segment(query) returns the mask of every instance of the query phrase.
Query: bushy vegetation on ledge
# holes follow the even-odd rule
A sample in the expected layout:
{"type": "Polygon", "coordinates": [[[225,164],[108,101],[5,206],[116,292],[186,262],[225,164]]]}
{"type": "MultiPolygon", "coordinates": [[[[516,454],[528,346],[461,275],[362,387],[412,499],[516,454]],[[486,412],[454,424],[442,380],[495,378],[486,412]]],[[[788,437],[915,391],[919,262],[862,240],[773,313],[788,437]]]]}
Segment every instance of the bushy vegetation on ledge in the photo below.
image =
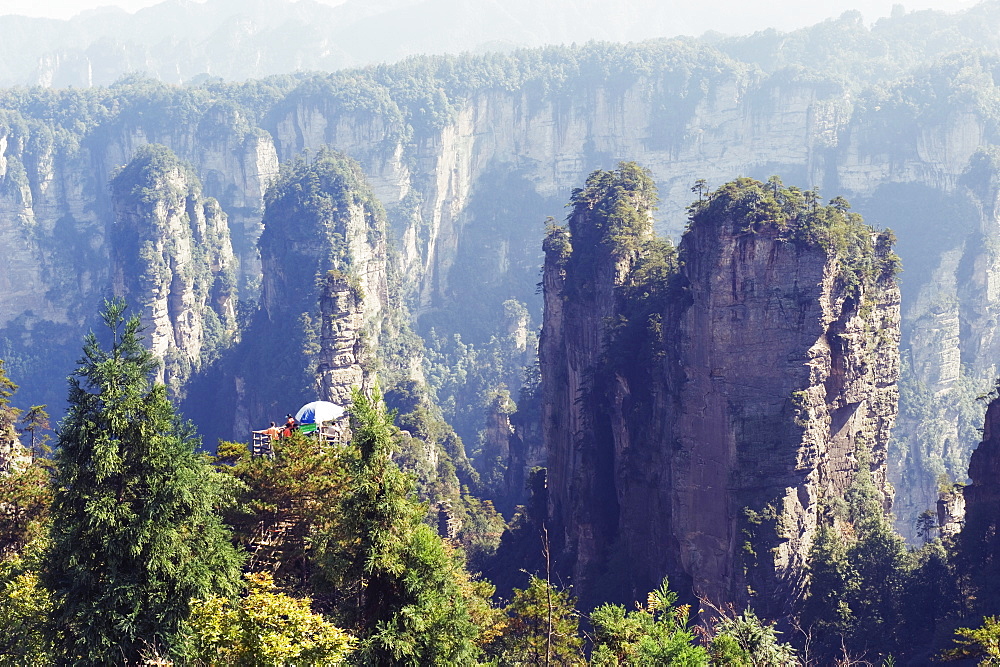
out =
{"type": "Polygon", "coordinates": [[[824,205],[817,189],[803,190],[794,186],[785,187],[778,176],[773,176],[765,183],[746,177],[737,178],[710,192],[703,180],[697,181],[692,189],[699,197],[689,207],[689,231],[704,225],[715,227],[724,224],[733,224],[733,232],[739,234],[772,234],[780,240],[808,247],[819,247],[838,260],[841,282],[850,294],[857,296],[877,282],[895,275],[901,269],[899,257],[891,250],[896,239],[891,230],[877,231],[865,224],[859,214],[851,213],[848,201],[839,195],[824,205]]]}

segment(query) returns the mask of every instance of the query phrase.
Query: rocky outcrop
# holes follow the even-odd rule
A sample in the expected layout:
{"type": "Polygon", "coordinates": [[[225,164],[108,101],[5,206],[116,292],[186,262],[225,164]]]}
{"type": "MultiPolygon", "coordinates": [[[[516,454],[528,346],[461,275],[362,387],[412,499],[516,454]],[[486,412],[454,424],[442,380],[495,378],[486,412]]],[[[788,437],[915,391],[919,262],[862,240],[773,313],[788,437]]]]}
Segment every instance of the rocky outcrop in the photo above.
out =
{"type": "Polygon", "coordinates": [[[175,393],[180,392],[189,376],[231,343],[236,333],[235,314],[236,261],[232,249],[226,217],[215,200],[203,198],[197,177],[165,147],[153,145],[138,151],[136,157],[117,174],[111,184],[114,219],[112,230],[112,290],[118,296],[122,296],[140,312],[151,351],[164,362],[157,379],[167,384],[175,393]]]}
{"type": "Polygon", "coordinates": [[[320,296],[321,328],[320,348],[316,373],[320,391],[320,400],[327,400],[342,405],[350,405],[352,388],[367,390],[371,382],[371,361],[364,358],[373,352],[365,349],[363,337],[364,323],[363,294],[345,275],[331,271],[325,278],[320,296]]]}
{"type": "Polygon", "coordinates": [[[734,599],[747,589],[774,610],[773,601],[791,601],[801,595],[808,552],[826,504],[844,495],[862,460],[867,461],[888,510],[892,498],[886,480],[886,452],[897,409],[900,296],[891,270],[884,269],[889,240],[861,227],[854,233],[871,235],[867,247],[868,280],[850,289],[845,284],[845,258],[824,242],[785,239],[780,225],[766,222],[759,227],[736,211],[719,216],[711,206],[696,214],[682,244],[682,273],[691,303],[678,315],[679,363],[682,368],[672,493],[682,565],[692,574],[695,587],[715,599],[734,599]]]}
{"type": "Polygon", "coordinates": [[[548,235],[543,283],[546,308],[541,342],[542,418],[548,460],[550,517],[560,530],[564,552],[581,595],[600,581],[611,558],[628,561],[632,588],[620,592],[624,599],[666,576],[717,603],[750,601],[772,614],[780,614],[802,594],[812,537],[826,516],[825,504],[841,497],[864,460],[889,508],[891,497],[885,474],[886,447],[896,414],[899,328],[899,297],[889,236],[876,234],[841,209],[803,205],[800,192],[744,179],[720,189],[698,206],[680,247],[681,262],[671,270],[671,252],[649,240],[648,204],[621,196],[611,205],[589,203],[595,184],[607,179],[626,192],[636,177],[629,171],[591,177],[586,188],[576,192],[568,229],[553,228],[548,235]],[[623,208],[634,224],[622,226],[623,208]]]}
{"type": "MultiPolygon", "coordinates": [[[[951,487],[947,487],[940,492],[936,508],[936,514],[930,516],[936,516],[937,522],[938,536],[942,539],[954,539],[961,531],[965,518],[966,505],[964,491],[965,485],[952,485],[951,487]]],[[[932,533],[927,533],[926,538],[932,537],[932,533]]]]}
{"type": "Polygon", "coordinates": [[[221,381],[234,396],[233,403],[246,409],[237,411],[236,432],[248,432],[252,424],[241,419],[265,419],[267,415],[282,415],[318,398],[347,404],[352,387],[367,388],[375,369],[372,356],[378,348],[383,321],[388,311],[388,265],[384,213],[379,203],[373,198],[356,163],[341,154],[324,150],[308,161],[300,160],[286,166],[268,196],[260,244],[263,278],[260,310],[244,335],[236,366],[221,381]]]}

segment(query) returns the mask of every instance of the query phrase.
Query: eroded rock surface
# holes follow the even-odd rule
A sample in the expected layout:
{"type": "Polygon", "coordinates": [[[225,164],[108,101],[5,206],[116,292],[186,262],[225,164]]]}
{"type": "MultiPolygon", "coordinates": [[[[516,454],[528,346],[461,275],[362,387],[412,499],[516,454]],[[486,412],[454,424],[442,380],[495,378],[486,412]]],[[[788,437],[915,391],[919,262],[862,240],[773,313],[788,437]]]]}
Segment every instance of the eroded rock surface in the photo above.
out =
{"type": "Polygon", "coordinates": [[[718,602],[751,600],[774,615],[786,610],[803,592],[807,554],[818,526],[825,519],[824,503],[842,496],[864,460],[889,508],[891,501],[885,466],[886,450],[897,407],[899,301],[888,235],[875,233],[844,212],[825,209],[859,244],[847,250],[832,240],[835,226],[811,236],[808,208],[784,218],[768,207],[762,185],[746,178],[719,190],[697,211],[680,247],[680,262],[670,269],[672,252],[652,245],[650,225],[636,222],[628,233],[609,211],[630,208],[638,222],[649,216],[649,198],[628,190],[632,172],[614,172],[624,193],[613,206],[589,201],[592,184],[576,195],[568,227],[549,230],[543,281],[546,309],[541,341],[542,423],[548,457],[550,516],[562,535],[564,554],[579,590],[605,584],[602,573],[611,561],[628,563],[631,578],[619,592],[625,600],[664,577],[718,602]]]}

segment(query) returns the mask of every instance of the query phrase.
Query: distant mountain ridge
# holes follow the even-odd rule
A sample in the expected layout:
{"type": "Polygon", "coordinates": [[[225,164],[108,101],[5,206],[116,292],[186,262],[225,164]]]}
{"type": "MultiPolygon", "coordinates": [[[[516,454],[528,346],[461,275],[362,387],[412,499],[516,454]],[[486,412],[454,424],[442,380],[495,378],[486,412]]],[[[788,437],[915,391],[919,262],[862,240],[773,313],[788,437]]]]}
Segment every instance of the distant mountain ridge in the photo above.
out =
{"type": "Polygon", "coordinates": [[[473,2],[466,0],[348,0],[335,7],[310,0],[210,0],[202,4],[185,0],[169,0],[131,14],[113,7],[86,12],[66,21],[9,15],[0,17],[0,32],[5,38],[0,48],[0,86],[38,85],[55,87],[105,85],[130,72],[141,72],[169,83],[183,83],[201,75],[237,80],[302,70],[327,70],[397,60],[414,54],[497,50],[599,39],[625,41],[682,33],[686,28],[664,4],[651,0],[606,3],[595,0],[557,0],[541,3],[525,0],[473,2]]]}
{"type": "MultiPolygon", "coordinates": [[[[419,54],[502,51],[554,44],[581,44],[591,40],[623,42],[703,33],[702,8],[648,0],[508,0],[345,0],[336,6],[311,0],[167,0],[132,14],[113,6],[87,11],[65,21],[0,14],[0,86],[84,87],[109,84],[128,73],[141,73],[175,85],[212,76],[234,81],[299,71],[326,71],[393,61],[419,54]]],[[[752,28],[738,20],[740,9],[722,17],[700,38],[739,60],[755,62],[768,72],[790,66],[840,72],[864,79],[895,76],[922,59],[970,47],[995,52],[1000,46],[1000,3],[988,0],[962,12],[898,11],[868,27],[857,10],[787,34],[770,28],[745,37],[726,37],[722,32],[739,33],[752,28]]]]}

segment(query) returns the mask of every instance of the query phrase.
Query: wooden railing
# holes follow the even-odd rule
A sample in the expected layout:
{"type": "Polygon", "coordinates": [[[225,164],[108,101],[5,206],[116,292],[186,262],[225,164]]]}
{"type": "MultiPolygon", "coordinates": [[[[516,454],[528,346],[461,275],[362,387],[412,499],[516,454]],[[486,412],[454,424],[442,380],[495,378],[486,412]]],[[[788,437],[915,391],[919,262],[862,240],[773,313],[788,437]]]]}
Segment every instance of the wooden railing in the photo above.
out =
{"type": "MultiPolygon", "coordinates": [[[[326,444],[344,444],[350,440],[350,430],[345,422],[344,424],[325,425],[308,430],[302,429],[306,435],[313,435],[326,444]]],[[[252,432],[252,438],[250,448],[253,457],[264,456],[273,457],[272,437],[265,433],[252,432]]],[[[308,427],[313,425],[302,425],[308,427]]]]}

